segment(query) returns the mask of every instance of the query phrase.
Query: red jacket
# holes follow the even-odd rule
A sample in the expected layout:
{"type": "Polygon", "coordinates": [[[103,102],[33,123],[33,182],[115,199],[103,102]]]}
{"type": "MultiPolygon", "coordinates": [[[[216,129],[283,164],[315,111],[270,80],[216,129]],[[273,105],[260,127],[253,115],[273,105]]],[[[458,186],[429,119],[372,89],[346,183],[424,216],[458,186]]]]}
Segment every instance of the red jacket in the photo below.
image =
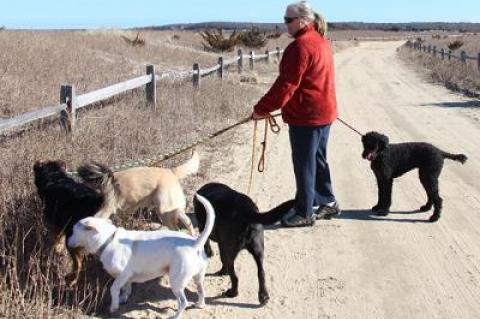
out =
{"type": "Polygon", "coordinates": [[[254,108],[255,112],[261,115],[265,115],[281,107],[284,122],[294,125],[311,126],[318,126],[332,123],[337,116],[333,53],[328,40],[320,35],[311,25],[299,30],[295,36],[295,40],[288,45],[284,52],[279,69],[279,75],[270,89],[260,100],[254,108]]]}

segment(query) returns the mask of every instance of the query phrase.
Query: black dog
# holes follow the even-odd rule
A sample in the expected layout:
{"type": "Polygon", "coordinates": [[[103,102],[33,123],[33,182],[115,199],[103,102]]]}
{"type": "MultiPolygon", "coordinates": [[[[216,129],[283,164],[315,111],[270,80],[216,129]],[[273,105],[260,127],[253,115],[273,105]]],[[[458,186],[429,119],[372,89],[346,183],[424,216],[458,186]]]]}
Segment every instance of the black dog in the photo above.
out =
{"type": "MultiPolygon", "coordinates": [[[[280,220],[283,216],[294,204],[293,200],[284,203],[266,213],[260,213],[255,203],[247,196],[238,192],[223,184],[211,183],[203,186],[197,192],[208,199],[214,208],[216,216],[214,227],[209,238],[218,243],[223,268],[215,275],[230,275],[232,287],[225,292],[223,296],[232,297],[238,296],[238,278],[235,273],[234,261],[241,249],[247,249],[255,260],[258,270],[259,291],[258,296],[261,305],[267,304],[269,297],[265,282],[265,275],[263,266],[264,250],[264,232],[263,225],[273,224],[280,220]]],[[[200,232],[205,228],[206,214],[203,205],[194,198],[194,208],[199,224],[200,232]]],[[[205,248],[207,255],[212,256],[211,243],[207,241],[205,248]]]]}
{"type": "MultiPolygon", "coordinates": [[[[73,234],[73,225],[80,220],[86,217],[93,216],[101,207],[104,199],[102,195],[86,185],[77,182],[66,173],[66,164],[62,161],[45,161],[47,162],[36,161],[34,165],[34,180],[39,196],[44,204],[43,215],[44,221],[48,227],[56,233],[56,245],[63,236],[67,240],[69,236],[73,234]]],[[[67,283],[71,286],[75,285],[79,277],[83,255],[81,251],[77,249],[71,249],[67,247],[73,262],[73,272],[66,276],[67,283]]]]}
{"type": "Polygon", "coordinates": [[[465,163],[468,158],[463,154],[451,154],[441,150],[429,143],[413,142],[409,143],[389,144],[388,137],[376,132],[370,132],[362,137],[363,149],[362,157],[371,161],[371,167],[376,177],[378,188],[378,203],[372,209],[377,215],[384,216],[388,214],[391,203],[391,196],[393,179],[398,177],[411,170],[417,168],[419,169],[419,177],[422,184],[426,191],[428,199],[426,204],[421,207],[420,211],[425,212],[431,209],[433,204],[434,211],[429,220],[433,223],[440,218],[442,206],[442,199],[439,195],[439,190],[438,179],[442,169],[445,158],[465,163]]]}

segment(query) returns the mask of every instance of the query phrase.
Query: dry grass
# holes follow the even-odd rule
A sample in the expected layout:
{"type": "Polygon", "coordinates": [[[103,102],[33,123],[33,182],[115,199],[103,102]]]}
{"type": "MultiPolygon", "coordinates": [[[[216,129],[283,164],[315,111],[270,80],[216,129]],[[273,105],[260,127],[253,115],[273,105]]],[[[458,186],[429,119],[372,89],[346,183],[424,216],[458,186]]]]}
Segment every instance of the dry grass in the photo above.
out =
{"type": "MultiPolygon", "coordinates": [[[[193,142],[248,115],[255,100],[260,97],[261,92],[250,85],[241,85],[228,80],[221,83],[214,78],[203,80],[200,91],[195,91],[190,85],[178,84],[165,84],[158,88],[158,107],[156,111],[145,108],[144,93],[135,92],[126,96],[107,107],[90,110],[79,115],[73,144],[68,140],[58,125],[50,125],[40,130],[29,130],[18,136],[2,141],[0,177],[1,196],[0,201],[0,244],[1,252],[0,259],[3,275],[0,281],[0,291],[7,291],[8,295],[1,299],[10,301],[0,304],[0,316],[13,317],[22,317],[22,311],[35,310],[35,316],[51,310],[54,305],[90,312],[102,304],[103,286],[91,283],[107,281],[107,277],[99,270],[89,274],[77,290],[71,291],[65,288],[62,277],[68,269],[64,261],[60,263],[50,250],[50,246],[43,240],[47,233],[42,223],[41,210],[33,185],[32,166],[36,159],[64,159],[71,170],[85,160],[92,159],[112,165],[157,153],[166,154],[193,142]],[[19,287],[10,287],[13,283],[19,287]]],[[[130,227],[135,220],[133,216],[122,216],[116,223],[130,227]]]]}
{"type": "Polygon", "coordinates": [[[436,46],[437,50],[437,55],[430,54],[413,50],[405,46],[399,51],[402,58],[412,64],[422,72],[426,70],[429,74],[431,79],[437,82],[442,83],[457,90],[473,92],[480,92],[480,70],[478,70],[478,60],[467,60],[466,64],[461,63],[458,59],[453,59],[449,61],[441,59],[438,53],[442,48],[448,51],[448,46],[457,43],[464,43],[457,49],[451,53],[459,58],[461,51],[465,51],[469,57],[477,57],[480,52],[480,36],[474,34],[466,35],[436,34],[431,36],[421,38],[424,45],[429,45],[436,46]]]}
{"type": "MultiPolygon", "coordinates": [[[[145,47],[132,46],[121,37],[136,38],[137,32],[107,29],[83,32],[55,32],[1,31],[0,36],[0,112],[0,117],[10,117],[45,106],[59,104],[60,84],[74,84],[77,94],[81,94],[145,74],[145,64],[154,64],[157,72],[190,70],[195,62],[204,68],[217,64],[218,54],[203,51],[202,39],[198,33],[190,32],[162,32],[150,31],[140,32],[139,37],[145,41],[145,47]]],[[[268,47],[272,50],[277,46],[284,48],[290,40],[285,35],[277,39],[269,41],[268,47]]],[[[236,55],[236,51],[224,57],[236,55]]]]}

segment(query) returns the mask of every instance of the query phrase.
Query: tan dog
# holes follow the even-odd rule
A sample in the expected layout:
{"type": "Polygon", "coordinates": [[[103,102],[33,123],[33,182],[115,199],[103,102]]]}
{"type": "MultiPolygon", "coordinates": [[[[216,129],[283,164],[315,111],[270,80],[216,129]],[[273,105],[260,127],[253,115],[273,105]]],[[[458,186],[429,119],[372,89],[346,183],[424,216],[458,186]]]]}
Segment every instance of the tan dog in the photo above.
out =
{"type": "Polygon", "coordinates": [[[104,204],[95,216],[102,218],[108,218],[117,211],[126,212],[132,212],[140,208],[154,208],[162,223],[170,229],[176,229],[179,224],[183,225],[192,236],[194,231],[191,221],[185,213],[186,205],[186,199],[179,180],[197,172],[199,167],[199,155],[195,150],[191,158],[185,163],[172,169],[153,167],[139,167],[117,172],[113,172],[106,166],[95,162],[91,162],[81,166],[77,170],[80,177],[88,184],[99,190],[105,197],[104,204]]]}

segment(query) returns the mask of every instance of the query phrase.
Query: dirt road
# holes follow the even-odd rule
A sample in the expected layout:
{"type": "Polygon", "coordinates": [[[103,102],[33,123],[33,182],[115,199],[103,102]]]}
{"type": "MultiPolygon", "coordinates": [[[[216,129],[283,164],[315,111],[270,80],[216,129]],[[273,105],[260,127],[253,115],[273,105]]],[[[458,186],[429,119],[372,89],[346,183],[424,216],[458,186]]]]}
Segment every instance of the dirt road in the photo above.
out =
{"type": "MultiPolygon", "coordinates": [[[[336,194],[343,210],[341,217],[328,221],[319,221],[313,228],[290,229],[275,227],[266,230],[265,241],[266,250],[265,265],[271,300],[265,307],[258,308],[256,267],[251,257],[245,251],[237,258],[236,267],[239,278],[239,296],[233,299],[215,298],[230,285],[228,278],[206,277],[207,308],[202,310],[192,309],[185,312],[185,318],[471,318],[480,318],[480,150],[478,146],[480,134],[480,103],[453,94],[441,87],[430,84],[407,68],[395,55],[400,42],[369,42],[336,54],[337,85],[340,117],[362,132],[377,130],[390,136],[391,142],[428,141],[447,151],[467,154],[470,160],[464,165],[447,160],[440,181],[440,191],[444,201],[444,214],[437,223],[426,223],[431,213],[412,212],[424,204],[426,197],[415,172],[408,173],[394,184],[392,214],[382,218],[371,215],[369,209],[376,201],[376,184],[368,162],[361,158],[360,136],[337,121],[332,130],[329,149],[329,157],[336,194]]],[[[287,127],[283,126],[280,136],[270,136],[266,172],[255,176],[251,197],[265,210],[293,197],[295,192],[290,156],[287,127]]],[[[230,146],[228,150],[206,150],[205,156],[212,156],[214,163],[203,176],[207,181],[221,181],[241,191],[246,191],[251,151],[249,143],[240,142],[230,146]]],[[[125,317],[168,317],[176,306],[169,288],[161,288],[161,299],[156,285],[136,286],[145,293],[133,297],[126,307],[125,317]]],[[[222,138],[249,142],[252,128],[248,125],[222,138]]],[[[210,262],[209,274],[221,268],[216,255],[210,262]]],[[[194,301],[196,294],[187,294],[194,301]]]]}

